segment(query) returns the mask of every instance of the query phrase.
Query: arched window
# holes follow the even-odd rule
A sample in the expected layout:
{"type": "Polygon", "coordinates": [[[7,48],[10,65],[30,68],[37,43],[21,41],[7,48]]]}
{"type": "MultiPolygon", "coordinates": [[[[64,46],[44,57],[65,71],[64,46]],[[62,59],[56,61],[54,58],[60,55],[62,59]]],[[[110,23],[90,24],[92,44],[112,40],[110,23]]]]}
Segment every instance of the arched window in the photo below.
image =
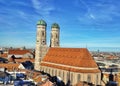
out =
{"type": "Polygon", "coordinates": [[[88,75],[87,80],[88,83],[92,82],[91,81],[91,75],[88,75]]]}
{"type": "Polygon", "coordinates": [[[43,39],[42,43],[45,44],[45,41],[43,39]]]}
{"type": "Polygon", "coordinates": [[[45,72],[47,72],[47,68],[45,68],[45,72]]]}
{"type": "Polygon", "coordinates": [[[70,80],[72,84],[73,82],[73,73],[70,73],[70,77],[71,79],[70,80]]]}
{"type": "Polygon", "coordinates": [[[96,78],[96,85],[98,85],[98,78],[99,78],[97,73],[96,78]]]}
{"type": "Polygon", "coordinates": [[[70,80],[70,72],[67,72],[67,79],[70,80]]]}
{"type": "Polygon", "coordinates": [[[63,70],[63,81],[64,79],[64,75],[65,75],[63,70]]]}
{"type": "Polygon", "coordinates": [[[56,39],[58,37],[57,33],[56,35],[56,39]]]}
{"type": "Polygon", "coordinates": [[[59,69],[59,75],[61,78],[61,71],[59,69]]]}
{"type": "Polygon", "coordinates": [[[80,74],[78,74],[77,81],[79,82],[81,78],[80,74]]]}
{"type": "Polygon", "coordinates": [[[52,77],[54,74],[54,70],[52,68],[52,77]]]}
{"type": "Polygon", "coordinates": [[[42,31],[42,36],[44,36],[44,31],[42,31]]]}
{"type": "Polygon", "coordinates": [[[49,74],[50,72],[50,67],[48,72],[49,74]]]}
{"type": "Polygon", "coordinates": [[[57,70],[55,68],[55,76],[57,76],[57,70]]]}

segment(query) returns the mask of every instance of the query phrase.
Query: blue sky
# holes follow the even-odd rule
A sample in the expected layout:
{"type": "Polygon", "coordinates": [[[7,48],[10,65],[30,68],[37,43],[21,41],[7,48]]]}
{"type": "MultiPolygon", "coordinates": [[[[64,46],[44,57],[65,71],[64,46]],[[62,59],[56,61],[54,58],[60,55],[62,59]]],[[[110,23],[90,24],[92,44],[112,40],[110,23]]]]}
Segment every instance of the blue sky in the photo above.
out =
{"type": "Polygon", "coordinates": [[[63,47],[114,47],[120,47],[120,0],[63,0],[13,0],[0,0],[0,47],[6,46],[11,47],[9,46],[16,47],[20,47],[24,46],[29,47],[35,47],[36,39],[36,24],[38,20],[42,19],[46,21],[47,23],[47,44],[49,45],[50,36],[51,24],[55,22],[59,24],[60,26],[60,45],[63,47]]]}

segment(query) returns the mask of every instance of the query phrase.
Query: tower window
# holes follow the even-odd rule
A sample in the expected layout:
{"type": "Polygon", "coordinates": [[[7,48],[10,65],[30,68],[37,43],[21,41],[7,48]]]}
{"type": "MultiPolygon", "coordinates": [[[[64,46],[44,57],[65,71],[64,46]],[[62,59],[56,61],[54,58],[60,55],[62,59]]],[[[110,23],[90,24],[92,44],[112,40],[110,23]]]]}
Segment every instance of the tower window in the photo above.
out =
{"type": "Polygon", "coordinates": [[[44,31],[42,31],[42,36],[44,36],[44,31]]]}
{"type": "Polygon", "coordinates": [[[39,40],[36,41],[39,42],[39,40]]]}
{"type": "Polygon", "coordinates": [[[56,35],[56,39],[58,37],[57,33],[56,35]]]}
{"type": "Polygon", "coordinates": [[[42,41],[42,44],[45,44],[45,41],[42,41]]]}

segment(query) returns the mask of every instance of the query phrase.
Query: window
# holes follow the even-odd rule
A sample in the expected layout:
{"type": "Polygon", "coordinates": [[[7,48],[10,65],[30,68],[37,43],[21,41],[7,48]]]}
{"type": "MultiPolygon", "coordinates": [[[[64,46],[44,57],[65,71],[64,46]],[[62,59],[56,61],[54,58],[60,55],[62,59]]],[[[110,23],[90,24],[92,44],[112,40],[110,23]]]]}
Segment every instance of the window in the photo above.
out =
{"type": "Polygon", "coordinates": [[[67,72],[67,79],[70,80],[70,72],[67,72]]]}
{"type": "Polygon", "coordinates": [[[78,81],[79,82],[81,78],[80,74],[79,73],[77,79],[78,81]]]}
{"type": "Polygon", "coordinates": [[[54,72],[53,68],[52,71],[52,77],[54,73],[54,72]]]}
{"type": "Polygon", "coordinates": [[[61,71],[59,69],[59,76],[61,76],[61,71]]]}
{"type": "Polygon", "coordinates": [[[42,31],[42,36],[44,36],[44,31],[42,31]]]}
{"type": "Polygon", "coordinates": [[[45,72],[47,72],[47,68],[46,67],[45,72]]]}
{"type": "Polygon", "coordinates": [[[63,72],[63,81],[64,79],[64,70],[63,72]]]}
{"type": "Polygon", "coordinates": [[[45,44],[45,41],[42,41],[42,44],[45,44]]]}
{"type": "Polygon", "coordinates": [[[98,85],[98,75],[96,75],[96,85],[98,85]]]}
{"type": "Polygon", "coordinates": [[[57,70],[55,70],[55,74],[57,77],[57,70]]]}
{"type": "Polygon", "coordinates": [[[71,76],[71,80],[70,80],[72,84],[73,82],[73,73],[69,74],[71,75],[70,78],[71,76]]]}
{"type": "Polygon", "coordinates": [[[91,77],[92,76],[88,75],[87,82],[90,83],[91,81],[91,77]]]}
{"type": "Polygon", "coordinates": [[[49,68],[49,72],[50,74],[50,70],[49,68]]]}
{"type": "Polygon", "coordinates": [[[39,42],[39,40],[36,41],[39,42]]]}
{"type": "Polygon", "coordinates": [[[56,39],[58,37],[57,33],[56,35],[56,39]]]}

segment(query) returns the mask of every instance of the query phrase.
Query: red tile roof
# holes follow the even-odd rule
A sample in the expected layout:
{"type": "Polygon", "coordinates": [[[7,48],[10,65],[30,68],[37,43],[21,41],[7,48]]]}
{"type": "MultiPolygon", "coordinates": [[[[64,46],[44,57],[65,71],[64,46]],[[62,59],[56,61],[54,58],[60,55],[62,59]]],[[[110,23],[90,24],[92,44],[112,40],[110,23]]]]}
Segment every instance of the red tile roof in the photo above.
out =
{"type": "Polygon", "coordinates": [[[8,54],[21,55],[23,55],[27,53],[31,53],[30,52],[29,50],[24,50],[16,49],[12,50],[14,49],[10,50],[9,50],[8,54]]]}
{"type": "Polygon", "coordinates": [[[48,52],[45,57],[44,57],[42,62],[41,63],[42,66],[47,66],[61,69],[74,71],[75,72],[100,72],[100,71],[99,69],[91,70],[87,69],[89,70],[77,69],[76,71],[76,68],[67,67],[63,66],[65,67],[59,65],[58,67],[58,65],[50,64],[48,63],[52,63],[64,65],[76,67],[89,68],[98,68],[97,64],[96,63],[89,52],[86,48],[50,48],[48,52]]]}
{"type": "Polygon", "coordinates": [[[114,59],[117,59],[117,56],[111,55],[110,55],[106,58],[108,59],[112,59],[110,60],[114,59]]]}
{"type": "Polygon", "coordinates": [[[26,74],[27,76],[32,78],[35,82],[41,82],[42,80],[41,73],[37,71],[27,70],[26,69],[26,74]]]}
{"type": "Polygon", "coordinates": [[[43,63],[40,64],[43,66],[45,66],[55,68],[64,70],[69,71],[75,72],[88,73],[97,73],[101,71],[97,69],[88,70],[90,69],[79,69],[63,66],[65,67],[61,66],[56,65],[58,66],[55,65],[43,63]]]}
{"type": "Polygon", "coordinates": [[[21,64],[15,63],[0,63],[0,68],[4,68],[11,69],[18,69],[18,66],[21,64]]]}
{"type": "Polygon", "coordinates": [[[1,57],[7,58],[8,57],[8,53],[5,53],[1,54],[1,57]]]}

